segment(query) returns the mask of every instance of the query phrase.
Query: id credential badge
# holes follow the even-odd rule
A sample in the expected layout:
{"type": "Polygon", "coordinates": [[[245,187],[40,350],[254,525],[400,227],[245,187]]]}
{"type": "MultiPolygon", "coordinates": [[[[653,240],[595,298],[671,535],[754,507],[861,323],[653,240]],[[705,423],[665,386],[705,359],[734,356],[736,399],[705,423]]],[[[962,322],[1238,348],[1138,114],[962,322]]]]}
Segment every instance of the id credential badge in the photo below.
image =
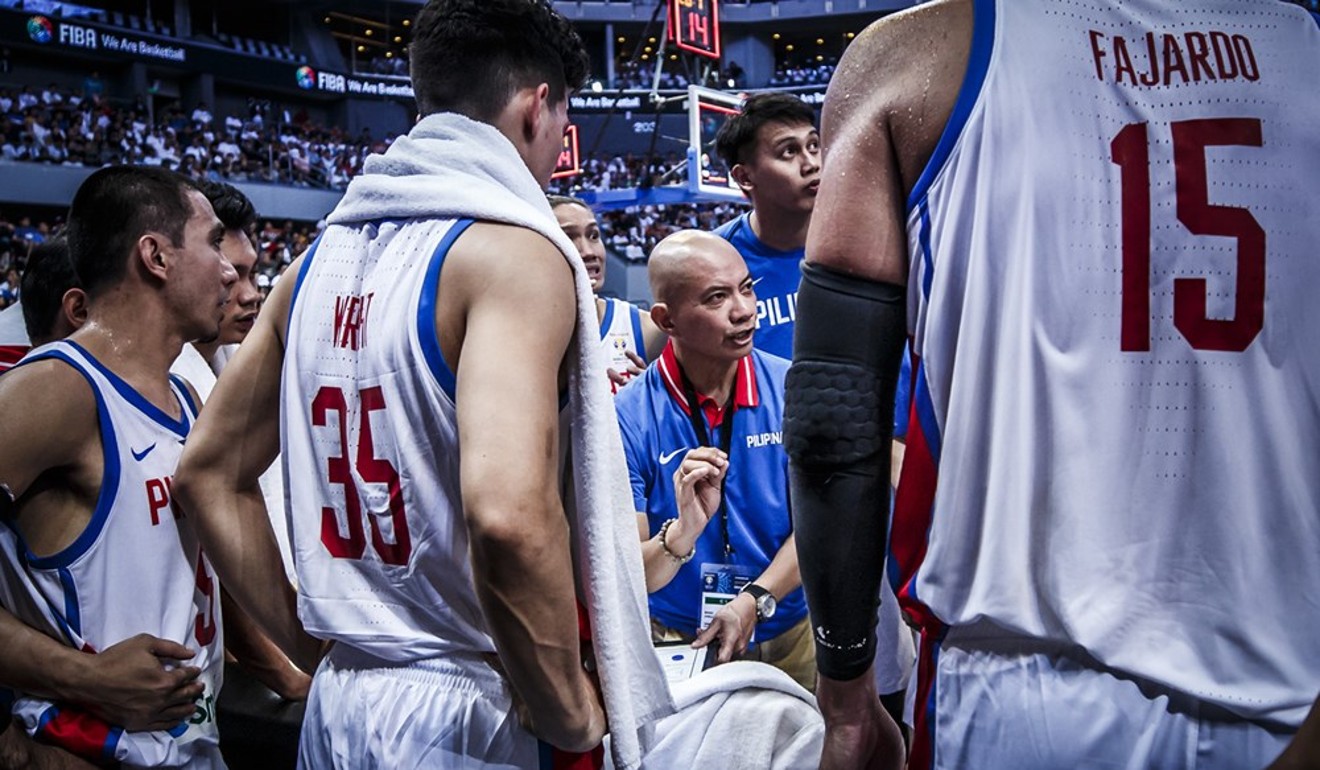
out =
{"type": "MultiPolygon", "coordinates": [[[[757,576],[757,572],[753,568],[741,565],[718,563],[705,563],[701,564],[702,584],[699,613],[701,630],[707,628],[718,611],[736,597],[748,583],[752,582],[757,576]]],[[[754,642],[754,633],[749,643],[754,642]]]]}

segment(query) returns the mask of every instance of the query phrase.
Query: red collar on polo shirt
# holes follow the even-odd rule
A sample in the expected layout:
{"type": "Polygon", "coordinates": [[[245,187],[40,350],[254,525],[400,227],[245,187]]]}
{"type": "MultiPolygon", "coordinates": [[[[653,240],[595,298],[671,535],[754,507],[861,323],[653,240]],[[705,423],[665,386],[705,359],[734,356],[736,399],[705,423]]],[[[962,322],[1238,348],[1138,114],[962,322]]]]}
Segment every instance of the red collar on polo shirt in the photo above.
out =
{"type": "MultiPolygon", "coordinates": [[[[690,415],[690,409],[684,391],[682,370],[675,353],[671,339],[666,345],[657,362],[661,377],[669,394],[685,415],[690,415]]],[[[754,366],[750,354],[738,360],[735,378],[733,401],[733,409],[758,406],[759,400],[754,366]]],[[[711,428],[719,427],[723,421],[725,411],[724,406],[705,394],[696,391],[696,397],[711,428]]]]}

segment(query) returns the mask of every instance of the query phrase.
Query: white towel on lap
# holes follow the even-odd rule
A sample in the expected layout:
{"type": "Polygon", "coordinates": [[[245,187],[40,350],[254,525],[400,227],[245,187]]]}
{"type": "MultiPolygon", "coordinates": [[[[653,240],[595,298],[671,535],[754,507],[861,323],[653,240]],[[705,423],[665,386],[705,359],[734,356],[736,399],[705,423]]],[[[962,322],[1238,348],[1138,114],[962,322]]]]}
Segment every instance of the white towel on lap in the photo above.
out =
{"type": "Polygon", "coordinates": [[[579,581],[592,627],[592,635],[611,732],[611,751],[616,768],[636,768],[647,749],[654,723],[675,710],[666,679],[651,649],[644,576],[626,465],[600,346],[594,298],[580,255],[558,226],[543,192],[509,141],[493,127],[452,113],[428,115],[384,154],[369,157],[362,174],[351,181],[344,198],[328,220],[330,225],[348,225],[374,220],[424,218],[440,219],[465,218],[515,225],[539,232],[556,245],[574,270],[579,328],[569,349],[570,456],[574,485],[566,505],[574,533],[579,581]]]}
{"type": "Polygon", "coordinates": [[[824,741],[824,724],[813,696],[783,672],[765,663],[742,661],[717,666],[672,686],[679,712],[659,722],[655,743],[643,759],[643,767],[664,770],[671,768],[719,768],[723,770],[793,770],[818,767],[824,741]]]}

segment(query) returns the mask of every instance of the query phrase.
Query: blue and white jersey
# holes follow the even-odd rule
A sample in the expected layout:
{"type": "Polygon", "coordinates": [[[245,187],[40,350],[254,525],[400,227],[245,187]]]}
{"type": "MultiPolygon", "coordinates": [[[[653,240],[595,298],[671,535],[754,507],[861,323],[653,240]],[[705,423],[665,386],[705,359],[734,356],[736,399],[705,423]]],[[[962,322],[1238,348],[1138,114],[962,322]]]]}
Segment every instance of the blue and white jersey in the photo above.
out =
{"type": "Polygon", "coordinates": [[[600,333],[601,345],[607,358],[608,366],[618,372],[625,372],[632,363],[627,356],[627,352],[632,352],[645,361],[647,357],[641,323],[641,310],[636,306],[621,299],[601,297],[605,305],[604,315],[600,322],[600,333]]]}
{"type": "Polygon", "coordinates": [[[495,651],[474,587],[460,487],[454,375],[442,355],[436,331],[435,304],[443,261],[472,220],[440,221],[422,219],[330,227],[300,270],[289,321],[282,385],[281,434],[294,555],[299,583],[299,615],[309,634],[351,646],[385,660],[407,662],[449,653],[490,653],[495,651]]]}
{"type": "Polygon", "coordinates": [[[788,251],[778,251],[761,242],[751,228],[749,211],[717,228],[714,232],[729,241],[742,256],[752,277],[757,300],[757,325],[753,345],[758,349],[786,359],[792,359],[793,335],[798,289],[801,277],[800,266],[805,254],[805,248],[788,251]]]}
{"type": "MultiPolygon", "coordinates": [[[[764,571],[792,532],[787,483],[787,456],[782,443],[783,385],[789,362],[755,350],[739,362],[732,412],[721,417],[733,420],[724,492],[733,556],[727,560],[719,517],[713,517],[696,542],[696,554],[665,587],[650,595],[651,614],[662,624],[686,633],[694,633],[700,621],[698,609],[702,590],[700,568],[703,563],[730,563],[751,568],[755,575],[764,571]]],[[[637,511],[647,514],[650,536],[654,537],[665,520],[677,517],[672,475],[688,451],[701,446],[690,419],[678,366],[671,343],[640,379],[617,394],[616,405],[637,511]]],[[[774,638],[801,620],[806,614],[805,596],[799,587],[781,599],[774,617],[757,626],[757,638],[762,641],[774,638]]],[[[709,436],[720,432],[712,426],[709,436]]]]}
{"type": "Polygon", "coordinates": [[[900,599],[936,638],[944,628],[1077,648],[1111,671],[1249,718],[1297,727],[1320,689],[1320,618],[1310,591],[1320,583],[1320,306],[1320,198],[1313,194],[1320,170],[1320,92],[1316,88],[1320,27],[1306,11],[1282,2],[976,0],[968,71],[945,131],[908,201],[909,319],[914,356],[913,413],[891,540],[898,563],[900,599]]]}
{"type": "Polygon", "coordinates": [[[6,582],[15,616],[79,650],[95,653],[142,632],[168,639],[198,651],[188,664],[200,667],[205,690],[193,718],[171,732],[125,733],[75,709],[20,696],[13,711],[30,733],[86,755],[99,745],[101,758],[136,766],[221,767],[214,704],[222,683],[223,647],[218,581],[187,519],[174,507],[171,496],[172,476],[198,410],[182,379],[170,378],[181,416],[174,420],[75,343],[61,340],[32,351],[18,366],[53,358],[69,365],[83,375],[95,395],[104,465],[102,484],[91,520],[75,541],[59,553],[39,558],[27,548],[18,532],[10,528],[0,540],[6,582]]]}

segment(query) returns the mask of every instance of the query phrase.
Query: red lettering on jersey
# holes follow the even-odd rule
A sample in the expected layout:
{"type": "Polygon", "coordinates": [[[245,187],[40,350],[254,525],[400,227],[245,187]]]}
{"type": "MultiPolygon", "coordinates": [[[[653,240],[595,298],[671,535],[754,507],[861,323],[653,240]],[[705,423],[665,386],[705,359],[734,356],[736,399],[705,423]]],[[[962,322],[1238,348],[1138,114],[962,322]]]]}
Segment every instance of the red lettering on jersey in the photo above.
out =
{"type": "Polygon", "coordinates": [[[1227,34],[1219,31],[1213,31],[1209,35],[1214,55],[1216,68],[1221,79],[1235,79],[1238,74],[1237,64],[1233,52],[1231,40],[1227,34]]]}
{"type": "Polygon", "coordinates": [[[1111,37],[1097,30],[1087,30],[1088,37],[1097,79],[1121,85],[1152,87],[1242,79],[1255,82],[1260,75],[1250,38],[1240,34],[1231,35],[1218,31],[1175,34],[1147,32],[1140,38],[1111,37]],[[1134,64],[1132,50],[1137,52],[1137,60],[1134,64]]]}
{"type": "Polygon", "coordinates": [[[1164,70],[1164,84],[1169,85],[1172,81],[1174,71],[1180,73],[1183,84],[1189,82],[1188,72],[1184,62],[1184,58],[1179,40],[1175,36],[1166,34],[1163,42],[1164,70]]]}
{"type": "Polygon", "coordinates": [[[1114,37],[1114,56],[1116,63],[1115,82],[1119,84],[1123,83],[1125,73],[1133,86],[1138,85],[1136,74],[1127,47],[1126,41],[1121,37],[1114,37]]]}
{"type": "Polygon", "coordinates": [[[1101,40],[1107,36],[1096,30],[1088,30],[1091,45],[1092,53],[1094,60],[1097,79],[1103,82],[1105,80],[1104,67],[1101,60],[1107,55],[1101,45],[1101,40]]]}
{"type": "Polygon", "coordinates": [[[337,347],[356,351],[366,346],[366,323],[374,293],[364,296],[342,296],[336,298],[334,322],[333,344],[337,347]]]}
{"type": "Polygon", "coordinates": [[[169,489],[164,478],[158,479],[147,479],[146,484],[146,492],[153,526],[158,526],[160,522],[160,512],[170,506],[170,498],[169,489]]]}
{"type": "Polygon", "coordinates": [[[1146,42],[1149,71],[1141,75],[1140,80],[1141,84],[1148,86],[1156,85],[1159,81],[1159,66],[1156,51],[1155,38],[1154,33],[1146,33],[1146,42]]]}
{"type": "Polygon", "coordinates": [[[183,517],[181,512],[174,504],[172,498],[172,477],[167,476],[160,478],[147,480],[145,486],[152,526],[158,526],[160,522],[160,511],[169,508],[175,520],[183,517]]]}
{"type": "Polygon", "coordinates": [[[1259,71],[1250,40],[1242,35],[1238,34],[1232,36],[1232,40],[1235,54],[1243,75],[1248,80],[1254,82],[1260,79],[1259,71]]]}
{"type": "Polygon", "coordinates": [[[1185,36],[1191,79],[1197,82],[1205,80],[1216,80],[1216,76],[1209,62],[1210,49],[1206,34],[1197,32],[1188,32],[1185,36]]]}

